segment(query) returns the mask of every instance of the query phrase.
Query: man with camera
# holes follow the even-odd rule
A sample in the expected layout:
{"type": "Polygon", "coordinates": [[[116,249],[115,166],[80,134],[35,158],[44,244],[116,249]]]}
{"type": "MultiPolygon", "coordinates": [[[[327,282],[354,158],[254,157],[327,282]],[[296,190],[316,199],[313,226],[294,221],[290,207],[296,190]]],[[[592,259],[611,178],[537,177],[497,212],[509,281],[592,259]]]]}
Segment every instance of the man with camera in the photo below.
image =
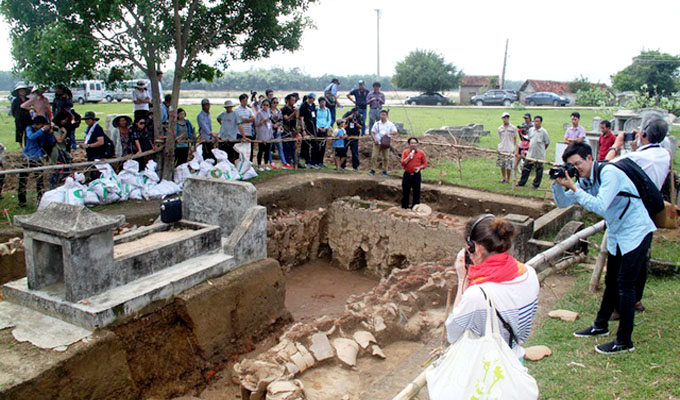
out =
{"type": "Polygon", "coordinates": [[[607,237],[608,265],[605,281],[605,288],[600,308],[592,326],[573,334],[577,337],[605,336],[609,334],[608,323],[613,312],[617,309],[620,315],[620,322],[615,340],[595,347],[596,352],[603,354],[612,354],[635,350],[634,344],[631,337],[634,325],[634,311],[636,299],[636,283],[646,260],[653,233],[656,228],[648,213],[635,185],[623,170],[608,164],[600,165],[593,160],[592,150],[588,144],[576,142],[569,145],[562,155],[565,166],[551,169],[550,175],[555,181],[552,185],[553,196],[558,207],[563,208],[575,203],[603,217],[608,226],[607,237]],[[571,177],[577,177],[577,182],[572,181],[571,177]]]}

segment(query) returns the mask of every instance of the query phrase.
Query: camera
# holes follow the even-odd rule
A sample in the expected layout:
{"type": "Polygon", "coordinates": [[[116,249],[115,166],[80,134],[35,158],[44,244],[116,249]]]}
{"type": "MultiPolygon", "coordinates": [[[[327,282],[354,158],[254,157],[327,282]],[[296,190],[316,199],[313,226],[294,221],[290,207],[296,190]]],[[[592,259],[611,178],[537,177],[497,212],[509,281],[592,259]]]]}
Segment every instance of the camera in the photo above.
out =
{"type": "Polygon", "coordinates": [[[635,132],[625,132],[624,135],[624,141],[627,142],[634,141],[635,139],[635,132]]]}
{"type": "Polygon", "coordinates": [[[51,128],[52,132],[56,133],[60,133],[60,128],[56,126],[52,126],[51,128]]]}
{"type": "Polygon", "coordinates": [[[578,177],[578,171],[574,165],[570,163],[567,163],[563,165],[551,168],[549,171],[549,175],[551,179],[570,177],[578,177]]]}

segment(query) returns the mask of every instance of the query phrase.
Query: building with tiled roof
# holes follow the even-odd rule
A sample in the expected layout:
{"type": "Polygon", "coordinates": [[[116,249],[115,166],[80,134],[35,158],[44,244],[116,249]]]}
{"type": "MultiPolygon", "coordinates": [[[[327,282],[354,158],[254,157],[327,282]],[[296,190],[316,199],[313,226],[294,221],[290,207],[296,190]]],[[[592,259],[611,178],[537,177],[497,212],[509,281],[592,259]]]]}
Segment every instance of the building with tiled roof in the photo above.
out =
{"type": "Polygon", "coordinates": [[[461,80],[459,96],[460,96],[460,104],[469,104],[472,97],[484,92],[488,89],[497,88],[499,80],[498,76],[465,75],[461,80]]]}

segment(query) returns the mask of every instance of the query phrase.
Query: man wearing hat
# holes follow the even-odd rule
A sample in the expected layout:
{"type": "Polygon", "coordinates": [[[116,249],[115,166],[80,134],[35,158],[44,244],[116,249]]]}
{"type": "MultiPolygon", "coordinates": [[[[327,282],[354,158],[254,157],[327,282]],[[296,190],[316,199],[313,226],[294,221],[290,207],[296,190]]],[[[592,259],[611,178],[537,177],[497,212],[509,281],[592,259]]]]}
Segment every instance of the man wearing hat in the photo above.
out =
{"type": "Polygon", "coordinates": [[[28,100],[28,94],[32,88],[22,82],[18,82],[11,94],[14,98],[11,105],[11,113],[15,121],[15,140],[23,148],[26,128],[32,124],[31,112],[21,107],[21,105],[28,100]]]}
{"type": "Polygon", "coordinates": [[[324,90],[324,96],[326,100],[326,104],[331,114],[331,121],[335,122],[338,89],[340,84],[339,80],[337,78],[333,78],[328,86],[324,90]]]}
{"type": "Polygon", "coordinates": [[[496,164],[500,169],[502,177],[501,183],[510,183],[513,164],[513,155],[500,154],[503,153],[507,153],[514,154],[517,147],[517,128],[509,122],[510,118],[510,113],[504,112],[501,117],[502,121],[502,125],[497,130],[500,142],[497,147],[498,154],[496,164]]]}
{"type": "Polygon", "coordinates": [[[227,153],[229,161],[232,163],[239,158],[239,154],[234,148],[235,142],[223,142],[236,140],[240,137],[241,141],[247,141],[242,125],[241,117],[236,113],[234,111],[235,103],[231,100],[227,100],[224,104],[225,111],[218,115],[217,120],[220,125],[219,138],[222,142],[219,143],[219,149],[227,153]]]}
{"type": "MultiPolygon", "coordinates": [[[[88,162],[104,158],[105,144],[105,134],[103,129],[98,122],[99,120],[93,111],[88,111],[84,114],[83,119],[87,126],[85,133],[85,139],[80,146],[85,150],[88,162]]],[[[99,174],[95,178],[93,175],[93,179],[97,178],[99,174]]]]}
{"type": "MultiPolygon", "coordinates": [[[[26,127],[26,144],[23,149],[24,168],[29,168],[41,166],[44,155],[42,143],[44,139],[42,138],[48,136],[50,127],[48,119],[40,115],[33,118],[32,123],[26,127]]],[[[27,180],[30,174],[29,172],[23,172],[19,174],[18,190],[18,207],[26,207],[26,190],[27,180]]],[[[37,202],[39,203],[43,193],[44,182],[42,173],[39,172],[35,174],[36,182],[37,202]]]]}
{"type": "Polygon", "coordinates": [[[358,88],[354,89],[347,94],[347,98],[354,103],[358,111],[361,118],[361,136],[365,135],[366,121],[366,117],[367,97],[369,93],[365,86],[364,80],[358,80],[358,88]]]}
{"type": "Polygon", "coordinates": [[[143,80],[138,80],[133,91],[132,96],[132,100],[134,104],[134,120],[145,119],[149,111],[149,106],[151,103],[151,97],[147,88],[146,82],[143,80]]]}

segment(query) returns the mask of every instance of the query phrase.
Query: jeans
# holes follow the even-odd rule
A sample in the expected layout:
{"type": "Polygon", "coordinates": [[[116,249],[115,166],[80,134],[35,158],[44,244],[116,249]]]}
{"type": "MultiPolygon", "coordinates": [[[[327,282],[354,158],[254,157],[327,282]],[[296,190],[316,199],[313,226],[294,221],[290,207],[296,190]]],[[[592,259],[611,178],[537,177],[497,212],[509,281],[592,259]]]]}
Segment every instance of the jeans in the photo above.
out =
{"type": "Polygon", "coordinates": [[[523,186],[526,184],[532,169],[535,165],[536,170],[536,174],[535,178],[533,182],[533,187],[538,188],[541,184],[543,173],[543,163],[533,163],[525,160],[520,180],[518,183],[518,186],[523,186]]]}
{"type": "MultiPolygon", "coordinates": [[[[34,175],[36,182],[37,202],[39,203],[44,191],[44,178],[42,172],[35,172],[31,173],[27,172],[23,172],[19,174],[18,190],[17,188],[19,204],[21,205],[26,203],[26,191],[27,181],[30,175],[34,175]]],[[[42,165],[41,161],[25,160],[23,167],[28,168],[38,167],[42,165]]]]}
{"type": "Polygon", "coordinates": [[[416,205],[421,203],[420,202],[421,182],[422,180],[420,172],[414,173],[409,173],[405,171],[403,176],[402,183],[402,196],[401,207],[405,209],[411,208],[416,205]],[[413,203],[410,202],[411,190],[413,193],[413,203]]]}
{"type": "Polygon", "coordinates": [[[358,110],[360,115],[360,121],[362,126],[361,131],[361,136],[364,136],[366,131],[366,122],[367,112],[365,104],[362,108],[358,106],[358,110]]]}
{"type": "Polygon", "coordinates": [[[368,130],[370,134],[370,132],[373,126],[376,122],[380,120],[380,113],[381,109],[370,109],[369,114],[369,121],[368,130]]]}
{"type": "Polygon", "coordinates": [[[331,116],[331,124],[334,125],[336,120],[336,109],[337,105],[329,105],[327,106],[330,112],[331,116]]]}
{"type": "MultiPolygon", "coordinates": [[[[271,145],[275,145],[279,155],[280,161],[281,159],[282,164],[287,164],[289,163],[287,158],[284,153],[283,143],[282,142],[278,142],[271,145]]],[[[275,131],[273,134],[275,140],[276,139],[280,139],[281,136],[280,133],[275,131]]],[[[269,161],[270,165],[273,161],[272,160],[272,155],[273,151],[270,151],[269,157],[269,161]]]]}
{"type": "Polygon", "coordinates": [[[605,288],[600,308],[593,326],[597,328],[606,329],[612,313],[617,308],[620,315],[620,320],[616,338],[617,344],[632,345],[632,334],[634,326],[635,306],[637,291],[636,287],[642,270],[646,265],[646,261],[652,238],[652,233],[648,233],[639,246],[626,254],[622,254],[618,246],[616,255],[609,254],[605,279],[605,288]]]}
{"type": "MultiPolygon", "coordinates": [[[[286,142],[282,143],[283,151],[284,156],[285,154],[285,159],[287,163],[294,166],[296,163],[296,157],[295,153],[296,149],[296,142],[290,141],[291,142],[286,142]]],[[[289,139],[291,138],[287,138],[285,139],[289,139]]]]}

